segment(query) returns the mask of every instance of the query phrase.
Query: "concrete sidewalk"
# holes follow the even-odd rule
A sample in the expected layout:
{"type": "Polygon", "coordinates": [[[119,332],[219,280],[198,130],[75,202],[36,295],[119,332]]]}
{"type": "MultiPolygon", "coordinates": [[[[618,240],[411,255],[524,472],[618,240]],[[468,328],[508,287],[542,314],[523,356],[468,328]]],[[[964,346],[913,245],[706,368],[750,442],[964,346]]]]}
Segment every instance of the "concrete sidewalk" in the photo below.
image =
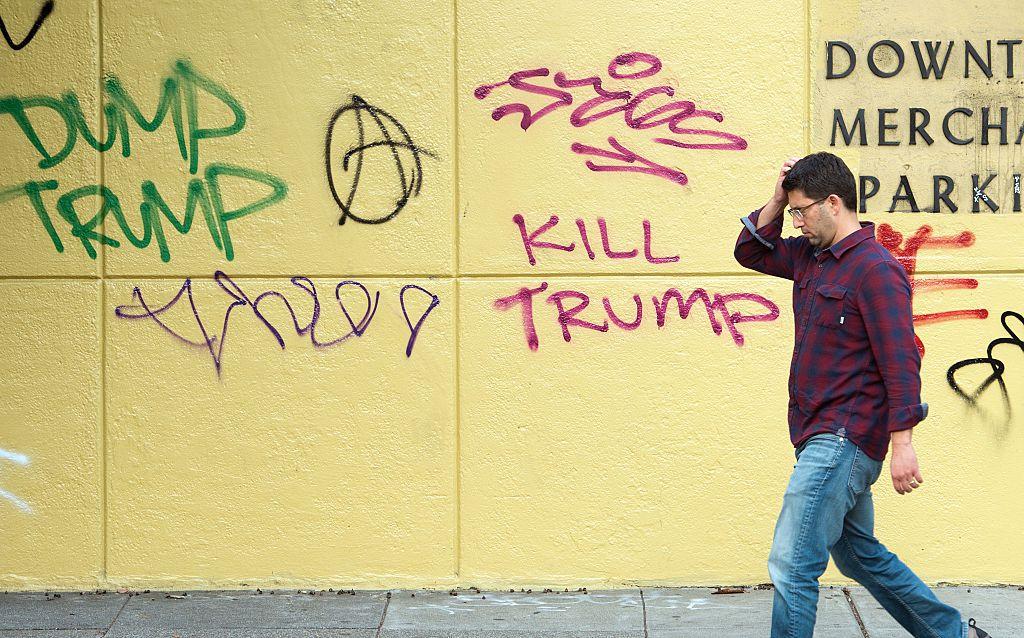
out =
{"type": "MultiPolygon", "coordinates": [[[[94,593],[10,593],[0,595],[0,638],[387,638],[619,637],[686,638],[694,637],[767,638],[773,595],[771,589],[745,588],[731,594],[707,588],[653,588],[597,591],[529,591],[503,592],[463,590],[453,592],[418,590],[363,591],[278,590],[189,592],[94,593]]],[[[816,638],[892,638],[908,636],[862,588],[822,588],[816,638]]],[[[1024,637],[1024,589],[1016,587],[935,588],[938,597],[973,617],[996,638],[1024,637]]]]}

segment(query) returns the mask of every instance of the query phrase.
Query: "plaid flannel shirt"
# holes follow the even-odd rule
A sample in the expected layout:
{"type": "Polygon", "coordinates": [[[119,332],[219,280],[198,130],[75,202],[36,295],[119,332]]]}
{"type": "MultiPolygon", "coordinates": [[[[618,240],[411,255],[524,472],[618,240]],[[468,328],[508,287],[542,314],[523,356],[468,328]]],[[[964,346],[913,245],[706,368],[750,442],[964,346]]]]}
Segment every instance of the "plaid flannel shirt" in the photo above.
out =
{"type": "Polygon", "coordinates": [[[795,447],[814,434],[828,432],[847,437],[871,457],[879,461],[885,459],[891,432],[911,428],[926,417],[928,408],[920,399],[920,356],[914,341],[910,280],[896,259],[875,240],[874,224],[861,221],[861,228],[825,250],[814,250],[805,237],[781,238],[784,214],[757,230],[759,209],[745,218],[733,253],[740,264],[756,271],[792,280],[795,324],[795,340],[790,370],[788,417],[791,441],[795,447]]]}

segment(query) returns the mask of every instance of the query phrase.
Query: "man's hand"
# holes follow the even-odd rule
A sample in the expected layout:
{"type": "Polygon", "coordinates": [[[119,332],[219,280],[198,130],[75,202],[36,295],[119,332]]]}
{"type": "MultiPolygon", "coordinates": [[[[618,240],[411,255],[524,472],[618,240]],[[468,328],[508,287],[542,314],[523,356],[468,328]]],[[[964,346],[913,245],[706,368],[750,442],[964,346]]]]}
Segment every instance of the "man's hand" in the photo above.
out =
{"type": "Polygon", "coordinates": [[[788,203],[788,196],[786,192],[782,187],[782,184],[789,171],[799,158],[790,158],[783,163],[776,185],[772,201],[784,208],[788,203]]]}
{"type": "Polygon", "coordinates": [[[793,165],[797,162],[799,158],[790,158],[784,162],[779,174],[773,195],[769,200],[761,209],[758,220],[757,227],[759,229],[775,221],[777,217],[781,214],[788,204],[788,196],[786,192],[782,187],[782,183],[793,165]]]}
{"type": "Polygon", "coordinates": [[[890,467],[894,488],[899,494],[906,494],[920,486],[923,482],[915,452],[910,441],[903,443],[893,443],[890,467]]]}

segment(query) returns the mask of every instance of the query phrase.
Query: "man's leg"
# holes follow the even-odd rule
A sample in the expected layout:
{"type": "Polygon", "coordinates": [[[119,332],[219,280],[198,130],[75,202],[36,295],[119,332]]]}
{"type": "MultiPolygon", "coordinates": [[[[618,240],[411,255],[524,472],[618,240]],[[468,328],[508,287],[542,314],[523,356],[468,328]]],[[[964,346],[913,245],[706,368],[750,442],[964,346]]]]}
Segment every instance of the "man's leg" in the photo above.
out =
{"type": "Polygon", "coordinates": [[[832,434],[813,436],[798,453],[798,459],[783,500],[783,506],[776,527],[768,568],[775,590],[772,617],[771,638],[812,638],[818,601],[818,579],[827,567],[830,547],[837,541],[843,531],[843,518],[854,502],[848,487],[851,466],[857,449],[849,440],[832,434]]]}
{"type": "MultiPolygon", "coordinates": [[[[931,590],[894,554],[874,537],[874,511],[870,485],[877,477],[878,471],[866,480],[867,488],[857,496],[856,503],[846,516],[841,536],[831,551],[834,562],[842,573],[863,585],[886,610],[915,638],[963,638],[967,636],[967,627],[956,609],[939,601],[931,590]]],[[[880,470],[881,462],[868,459],[869,464],[876,464],[873,470],[880,470]]]]}

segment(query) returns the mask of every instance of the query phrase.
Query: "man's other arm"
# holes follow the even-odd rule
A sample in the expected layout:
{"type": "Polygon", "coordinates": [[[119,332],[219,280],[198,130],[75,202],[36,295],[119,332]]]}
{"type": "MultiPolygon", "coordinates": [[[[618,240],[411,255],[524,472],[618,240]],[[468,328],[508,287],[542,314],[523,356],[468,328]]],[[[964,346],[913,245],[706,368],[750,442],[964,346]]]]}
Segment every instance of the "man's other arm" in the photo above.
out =
{"type": "Polygon", "coordinates": [[[886,427],[892,438],[892,455],[890,466],[894,487],[901,494],[908,493],[923,482],[911,441],[911,429],[927,416],[927,404],[921,403],[920,356],[914,340],[913,321],[910,283],[903,268],[893,260],[886,260],[875,265],[864,275],[857,293],[857,303],[863,318],[871,348],[886,390],[888,409],[886,427]]]}

